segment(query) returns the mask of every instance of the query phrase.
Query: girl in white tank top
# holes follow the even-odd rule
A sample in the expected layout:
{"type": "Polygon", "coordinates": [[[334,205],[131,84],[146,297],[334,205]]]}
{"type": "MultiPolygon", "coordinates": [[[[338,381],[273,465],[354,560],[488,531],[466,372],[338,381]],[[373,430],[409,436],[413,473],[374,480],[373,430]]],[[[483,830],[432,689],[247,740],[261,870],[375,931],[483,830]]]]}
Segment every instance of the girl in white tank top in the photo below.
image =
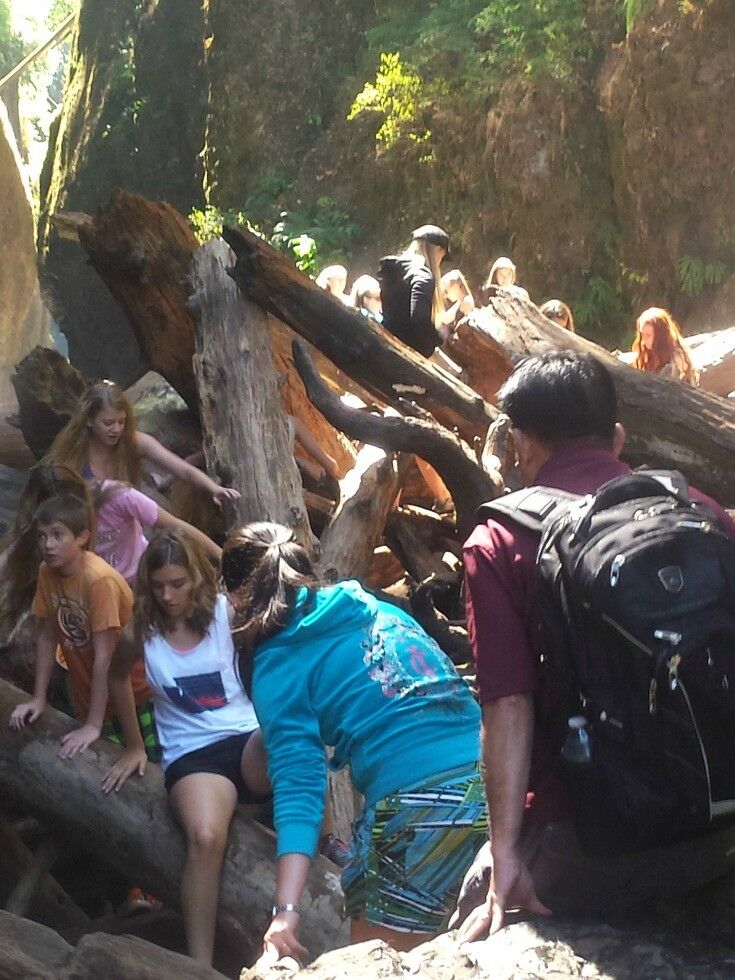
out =
{"type": "MultiPolygon", "coordinates": [[[[171,529],[156,532],[141,560],[138,573],[135,614],[136,631],[142,636],[147,677],[152,693],[167,789],[172,808],[187,838],[187,857],[181,884],[181,901],[190,956],[207,966],[212,963],[220,872],[231,821],[237,802],[257,802],[270,796],[265,754],[254,710],[236,675],[227,598],[218,592],[215,571],[197,544],[180,531],[171,529]]],[[[122,783],[131,772],[124,755],[117,766],[122,783]]]]}

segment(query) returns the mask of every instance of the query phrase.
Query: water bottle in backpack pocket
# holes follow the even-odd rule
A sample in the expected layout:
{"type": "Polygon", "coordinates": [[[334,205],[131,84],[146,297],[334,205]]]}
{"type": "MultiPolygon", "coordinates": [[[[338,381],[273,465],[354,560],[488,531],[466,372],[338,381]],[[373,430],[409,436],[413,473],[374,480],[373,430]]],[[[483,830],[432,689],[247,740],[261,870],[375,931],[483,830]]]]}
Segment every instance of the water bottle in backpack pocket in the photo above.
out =
{"type": "Polygon", "coordinates": [[[544,487],[518,492],[482,508],[483,515],[497,511],[541,532],[537,563],[544,641],[543,686],[562,692],[540,721],[551,732],[561,732],[571,714],[584,714],[591,761],[582,765],[567,758],[559,735],[563,773],[576,807],[578,834],[584,846],[596,853],[637,850],[704,833],[735,815],[735,543],[719,526],[717,517],[705,506],[691,501],[681,474],[636,472],[613,480],[585,499],[544,487]]]}

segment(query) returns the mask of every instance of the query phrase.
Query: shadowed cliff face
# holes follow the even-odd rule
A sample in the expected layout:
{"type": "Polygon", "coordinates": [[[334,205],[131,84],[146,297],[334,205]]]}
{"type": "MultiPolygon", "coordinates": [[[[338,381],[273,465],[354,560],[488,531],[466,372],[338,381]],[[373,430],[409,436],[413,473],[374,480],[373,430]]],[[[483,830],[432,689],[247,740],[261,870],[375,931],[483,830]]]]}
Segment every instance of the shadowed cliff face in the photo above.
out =
{"type": "Polygon", "coordinates": [[[39,257],[44,296],[69,341],[71,361],[90,377],[106,376],[126,386],[144,371],[133,333],[122,311],[95,272],[87,265],[85,252],[77,242],[60,238],[53,226],[52,214],[65,211],[95,212],[118,186],[169,200],[184,212],[202,201],[200,154],[204,138],[203,25],[200,0],[164,0],[142,4],[136,0],[84,0],[72,48],[71,67],[62,109],[52,135],[42,182],[42,212],[39,228],[39,257]]]}
{"type": "Polygon", "coordinates": [[[710,0],[698,3],[660,2],[635,24],[624,45],[611,49],[600,76],[600,104],[610,130],[610,168],[627,263],[647,270],[649,278],[641,298],[687,309],[680,292],[678,267],[686,255],[708,264],[723,263],[731,272],[735,266],[735,182],[732,175],[735,128],[735,10],[730,0],[710,0]]]}
{"type": "MultiPolygon", "coordinates": [[[[44,282],[58,318],[68,333],[75,362],[89,374],[116,371],[125,382],[139,370],[137,350],[127,325],[75,243],[58,241],[46,219],[55,209],[94,210],[117,184],[170,201],[185,213],[203,198],[224,209],[255,206],[313,212],[327,196],[358,225],[351,267],[354,272],[372,271],[378,256],[402,246],[414,226],[429,219],[449,227],[457,261],[476,287],[497,254],[513,255],[521,281],[539,302],[553,295],[574,302],[582,332],[613,344],[629,341],[636,312],[653,302],[669,304],[682,319],[695,309],[698,329],[706,329],[718,289],[706,283],[695,298],[682,289],[680,265],[687,256],[722,277],[735,271],[732,159],[735,148],[735,11],[730,0],[652,0],[625,39],[618,9],[605,0],[586,2],[586,24],[594,55],[562,83],[540,72],[512,74],[485,98],[470,99],[447,85],[422,108],[420,124],[432,132],[428,145],[401,139],[389,148],[375,146],[380,119],[369,113],[347,122],[348,107],[376,67],[365,32],[379,22],[387,5],[369,0],[207,0],[150,0],[143,8],[132,0],[85,0],[70,82],[55,145],[49,158],[46,200],[40,235],[44,282]]],[[[727,322],[733,286],[721,287],[717,322],[727,322]]]]}

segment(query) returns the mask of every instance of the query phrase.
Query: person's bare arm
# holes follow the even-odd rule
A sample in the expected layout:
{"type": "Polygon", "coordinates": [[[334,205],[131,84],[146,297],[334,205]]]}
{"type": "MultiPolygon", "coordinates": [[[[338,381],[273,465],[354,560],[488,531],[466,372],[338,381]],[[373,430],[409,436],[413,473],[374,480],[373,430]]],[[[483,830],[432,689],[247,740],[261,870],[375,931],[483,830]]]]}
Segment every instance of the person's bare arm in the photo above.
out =
{"type": "Polygon", "coordinates": [[[79,728],[61,737],[62,748],[58,752],[60,758],[69,759],[91,746],[100,736],[104,720],[108,697],[108,677],[109,667],[118,637],[118,629],[108,628],[92,634],[94,657],[92,672],[89,706],[85,723],[79,728]]]}
{"type": "Polygon", "coordinates": [[[174,516],[159,505],[156,527],[173,528],[180,530],[198,543],[206,554],[215,562],[219,564],[223,550],[209,537],[196,527],[174,516]]]}
{"type": "Polygon", "coordinates": [[[292,417],[295,437],[304,449],[324,470],[328,476],[337,479],[339,475],[337,464],[335,459],[325,451],[305,424],[299,419],[292,417]]]}
{"type": "Polygon", "coordinates": [[[472,911],[460,931],[460,939],[467,941],[477,939],[487,931],[493,934],[503,927],[507,908],[524,908],[537,914],[548,915],[549,911],[537,898],[530,873],[521,856],[520,841],[529,774],[534,725],[534,703],[532,694],[520,694],[501,698],[483,706],[482,749],[491,833],[490,850],[492,873],[487,901],[472,911]]]}
{"type": "Polygon", "coordinates": [[[26,725],[35,722],[45,708],[47,695],[54,663],[56,642],[52,618],[44,618],[39,629],[36,645],[36,663],[34,691],[32,700],[16,706],[10,716],[9,727],[18,731],[26,725]]]}
{"type": "Polygon", "coordinates": [[[131,622],[123,631],[113,654],[108,675],[108,683],[111,702],[122,729],[126,749],[118,761],[106,772],[102,780],[102,792],[119,791],[129,776],[136,772],[141,776],[145,773],[147,762],[147,756],[139,724],[130,675],[135,662],[142,654],[142,649],[135,637],[131,622]]]}
{"type": "MultiPolygon", "coordinates": [[[[298,912],[279,912],[272,920],[263,939],[264,952],[274,954],[276,958],[292,957],[303,964],[309,956],[308,950],[299,942],[298,931],[300,916],[298,912]]],[[[281,856],[277,863],[277,878],[276,905],[298,904],[301,899],[311,861],[307,855],[296,853],[289,853],[281,856]]]]}
{"type": "Polygon", "coordinates": [[[189,482],[207,492],[211,494],[215,502],[219,505],[226,499],[238,499],[241,495],[236,489],[219,486],[203,471],[198,469],[167,449],[153,437],[145,433],[136,432],[136,444],[139,454],[165,469],[171,474],[189,482]]]}

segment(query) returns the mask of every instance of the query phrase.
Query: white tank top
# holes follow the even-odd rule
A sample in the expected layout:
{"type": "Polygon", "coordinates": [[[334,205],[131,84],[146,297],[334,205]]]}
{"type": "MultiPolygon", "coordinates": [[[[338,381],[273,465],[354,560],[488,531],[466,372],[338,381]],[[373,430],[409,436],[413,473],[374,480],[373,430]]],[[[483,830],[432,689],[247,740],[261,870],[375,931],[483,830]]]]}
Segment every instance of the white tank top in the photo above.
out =
{"type": "Polygon", "coordinates": [[[205,636],[195,648],[187,652],[176,651],[159,633],[144,642],[145,667],[153,698],[157,731],[162,750],[162,763],[164,770],[174,761],[184,755],[233,735],[255,730],[258,724],[253,706],[238,680],[234,665],[234,647],[229,626],[226,596],[219,594],[216,600],[214,617],[205,636]]]}

